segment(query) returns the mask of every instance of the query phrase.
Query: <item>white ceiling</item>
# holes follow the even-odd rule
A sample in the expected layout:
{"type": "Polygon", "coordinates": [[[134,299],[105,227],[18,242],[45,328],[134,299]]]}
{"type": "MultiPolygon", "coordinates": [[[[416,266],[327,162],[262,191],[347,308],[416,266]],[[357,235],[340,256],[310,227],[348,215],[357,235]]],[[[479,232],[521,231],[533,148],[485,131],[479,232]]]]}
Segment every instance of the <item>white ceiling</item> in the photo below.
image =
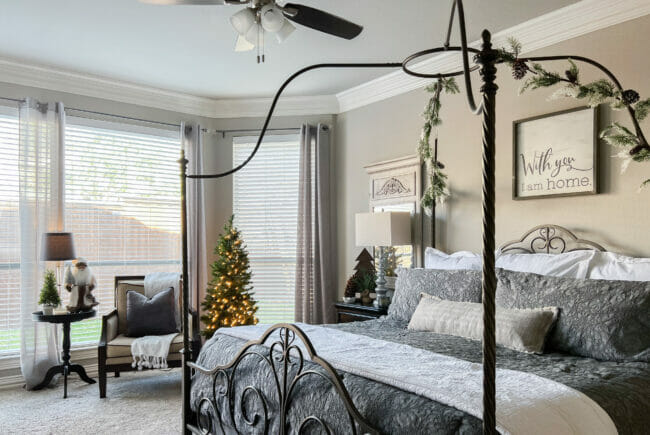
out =
{"type": "MultiPolygon", "coordinates": [[[[351,42],[301,27],[281,46],[267,38],[266,64],[256,64],[254,52],[237,53],[233,51],[235,34],[227,18],[242,7],[236,6],[155,6],[140,3],[136,0],[3,0],[0,5],[0,56],[78,72],[212,98],[270,97],[283,80],[298,68],[315,63],[361,61],[399,61],[412,52],[441,44],[445,34],[451,2],[442,0],[304,0],[299,2],[339,15],[364,26],[362,34],[351,42]]],[[[483,28],[498,31],[575,2],[577,0],[466,0],[464,4],[470,41],[477,39],[483,28]]],[[[297,81],[287,91],[287,95],[331,95],[385,74],[386,70],[361,71],[313,72],[297,81]]]]}

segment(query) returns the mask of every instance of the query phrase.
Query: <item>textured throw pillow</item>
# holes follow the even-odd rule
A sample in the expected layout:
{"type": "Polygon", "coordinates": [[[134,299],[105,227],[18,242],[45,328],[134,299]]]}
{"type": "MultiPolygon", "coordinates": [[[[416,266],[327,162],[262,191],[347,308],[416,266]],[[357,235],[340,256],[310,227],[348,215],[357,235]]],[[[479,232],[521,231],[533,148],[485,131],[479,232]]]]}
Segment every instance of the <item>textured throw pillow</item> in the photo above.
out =
{"type": "MultiPolygon", "coordinates": [[[[408,329],[457,336],[475,340],[483,340],[483,308],[481,303],[448,301],[424,293],[408,325],[408,329]]],[[[553,307],[534,309],[509,309],[497,307],[495,316],[496,328],[495,338],[497,344],[518,351],[532,353],[542,353],[546,337],[557,315],[557,308],[553,307]]]]}
{"type": "Polygon", "coordinates": [[[419,302],[421,293],[427,293],[446,300],[476,302],[481,302],[481,272],[473,270],[442,270],[413,268],[415,269],[399,269],[392,303],[388,309],[388,315],[395,319],[409,321],[419,302]]]}
{"type": "Polygon", "coordinates": [[[150,299],[140,293],[133,291],[127,291],[127,336],[132,337],[139,337],[149,335],[162,335],[177,332],[175,317],[174,289],[170,287],[169,289],[159,292],[150,299]]]}
{"type": "Polygon", "coordinates": [[[460,270],[464,269],[475,270],[482,270],[482,257],[478,254],[466,251],[460,251],[449,254],[431,247],[427,247],[425,251],[425,269],[452,270],[460,270]]]}
{"type": "Polygon", "coordinates": [[[527,273],[521,273],[504,270],[497,270],[498,286],[496,296],[497,305],[508,308],[529,308],[539,306],[557,306],[560,311],[556,325],[548,336],[547,349],[608,361],[641,361],[650,362],[650,282],[593,280],[589,280],[553,277],[527,273]]]}
{"type": "Polygon", "coordinates": [[[594,255],[595,251],[582,250],[557,254],[550,254],[538,253],[534,254],[520,253],[515,253],[497,254],[496,267],[513,271],[534,273],[551,276],[578,278],[586,278],[591,260],[594,255]]]}

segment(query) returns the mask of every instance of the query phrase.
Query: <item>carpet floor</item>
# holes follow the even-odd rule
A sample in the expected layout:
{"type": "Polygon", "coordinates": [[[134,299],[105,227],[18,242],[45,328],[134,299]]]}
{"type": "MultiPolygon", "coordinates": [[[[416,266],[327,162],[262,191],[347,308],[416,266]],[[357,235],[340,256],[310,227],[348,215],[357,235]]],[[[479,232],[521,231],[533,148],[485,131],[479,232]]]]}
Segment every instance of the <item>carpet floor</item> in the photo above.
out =
{"type": "Polygon", "coordinates": [[[8,389],[0,391],[0,434],[21,434],[25,433],[44,434],[181,434],[181,373],[179,368],[168,371],[123,372],[118,379],[109,374],[107,382],[107,398],[99,399],[98,384],[85,384],[74,374],[69,378],[67,399],[63,399],[63,381],[59,380],[58,385],[38,391],[27,391],[21,388],[8,389]]]}

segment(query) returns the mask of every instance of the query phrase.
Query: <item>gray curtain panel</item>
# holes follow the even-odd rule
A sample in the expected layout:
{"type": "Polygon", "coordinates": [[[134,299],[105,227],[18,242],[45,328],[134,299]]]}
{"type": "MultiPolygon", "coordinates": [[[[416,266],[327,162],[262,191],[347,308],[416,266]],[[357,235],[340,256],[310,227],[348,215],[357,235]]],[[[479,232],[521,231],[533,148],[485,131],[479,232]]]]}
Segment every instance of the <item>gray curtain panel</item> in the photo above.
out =
{"type": "Polygon", "coordinates": [[[336,298],[335,280],[333,262],[333,245],[334,230],[331,215],[330,169],[331,147],[330,141],[331,129],[326,125],[320,124],[316,126],[303,125],[301,129],[300,156],[299,201],[295,287],[295,321],[314,324],[334,322],[333,304],[336,298]]]}
{"type": "MultiPolygon", "coordinates": [[[[200,310],[200,294],[206,287],[208,282],[207,267],[206,233],[204,199],[204,188],[202,180],[187,180],[187,212],[188,234],[188,287],[191,291],[191,299],[190,306],[200,310]]],[[[181,123],[181,132],[185,147],[189,174],[198,174],[203,173],[203,134],[200,124],[181,123]]]]}

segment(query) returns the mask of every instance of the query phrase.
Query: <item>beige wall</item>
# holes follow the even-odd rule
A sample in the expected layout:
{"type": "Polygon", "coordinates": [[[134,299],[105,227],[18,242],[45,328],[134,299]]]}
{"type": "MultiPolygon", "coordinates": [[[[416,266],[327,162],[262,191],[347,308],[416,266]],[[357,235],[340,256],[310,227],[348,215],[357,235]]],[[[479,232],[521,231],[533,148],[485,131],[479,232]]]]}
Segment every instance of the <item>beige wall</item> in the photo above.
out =
{"type": "MultiPolygon", "coordinates": [[[[576,100],[546,101],[549,90],[538,90],[519,96],[517,91],[521,83],[513,80],[507,67],[501,66],[498,73],[497,120],[496,227],[498,244],[518,236],[534,225],[548,223],[564,225],[612,250],[639,256],[650,256],[650,188],[638,193],[640,182],[650,177],[650,163],[642,164],[633,163],[625,174],[620,175],[620,159],[610,158],[616,151],[601,142],[601,193],[593,196],[515,201],[511,197],[512,157],[512,121],[520,119],[580,106],[576,100]]],[[[373,162],[414,154],[422,123],[421,113],[428,97],[424,91],[418,90],[339,115],[336,126],[336,168],[338,208],[338,249],[339,293],[343,291],[345,280],[351,272],[358,249],[354,243],[354,214],[368,209],[368,179],[363,166],[373,162]]],[[[446,165],[452,197],[437,213],[439,223],[438,246],[448,251],[463,250],[480,251],[481,245],[481,119],[470,114],[463,94],[443,97],[442,117],[444,124],[440,129],[440,158],[446,165]]],[[[650,59],[647,55],[650,36],[650,15],[565,42],[531,54],[578,54],[598,60],[613,71],[624,86],[636,89],[644,97],[650,97],[650,59]]],[[[613,112],[608,108],[602,108],[600,126],[607,125],[613,118],[629,125],[627,112],[613,112]]],[[[580,66],[585,80],[601,77],[592,67],[580,66]]],[[[646,136],[650,135],[650,120],[642,123],[646,136]]],[[[566,69],[564,63],[549,65],[560,72],[566,69]]]]}

